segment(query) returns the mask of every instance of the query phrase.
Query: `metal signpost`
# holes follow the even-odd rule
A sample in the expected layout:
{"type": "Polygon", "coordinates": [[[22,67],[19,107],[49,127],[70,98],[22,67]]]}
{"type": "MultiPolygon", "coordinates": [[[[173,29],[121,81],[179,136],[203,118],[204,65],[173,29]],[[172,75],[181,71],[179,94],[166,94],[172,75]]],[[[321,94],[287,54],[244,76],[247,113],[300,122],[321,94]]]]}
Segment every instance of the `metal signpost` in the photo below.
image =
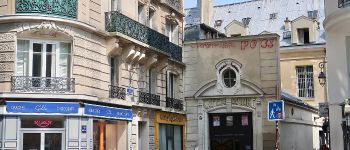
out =
{"type": "Polygon", "coordinates": [[[276,123],[276,147],[275,145],[276,150],[279,150],[279,136],[278,121],[283,120],[285,119],[284,106],[284,101],[280,100],[275,100],[277,101],[269,101],[268,104],[268,112],[267,116],[269,121],[275,121],[276,123]]]}

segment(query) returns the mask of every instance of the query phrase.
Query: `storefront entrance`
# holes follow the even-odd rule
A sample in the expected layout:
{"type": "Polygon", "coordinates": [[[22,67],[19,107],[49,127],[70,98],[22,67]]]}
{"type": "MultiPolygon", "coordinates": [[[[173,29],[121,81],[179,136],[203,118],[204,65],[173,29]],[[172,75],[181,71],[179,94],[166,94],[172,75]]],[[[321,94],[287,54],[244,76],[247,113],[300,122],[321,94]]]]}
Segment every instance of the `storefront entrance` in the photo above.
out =
{"type": "Polygon", "coordinates": [[[63,141],[64,135],[63,131],[22,131],[21,136],[22,134],[22,150],[64,150],[63,145],[63,141]]]}
{"type": "Polygon", "coordinates": [[[252,116],[252,112],[245,112],[243,113],[222,113],[209,114],[209,123],[210,145],[210,149],[213,150],[253,150],[253,133],[252,116]]]}

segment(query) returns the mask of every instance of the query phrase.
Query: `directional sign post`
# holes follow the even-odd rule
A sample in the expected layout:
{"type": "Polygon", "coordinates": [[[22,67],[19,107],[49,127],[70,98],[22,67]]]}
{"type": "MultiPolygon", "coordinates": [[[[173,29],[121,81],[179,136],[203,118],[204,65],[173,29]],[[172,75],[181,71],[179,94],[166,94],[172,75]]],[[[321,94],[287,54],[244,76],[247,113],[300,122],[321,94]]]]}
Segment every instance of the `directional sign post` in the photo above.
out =
{"type": "Polygon", "coordinates": [[[284,120],[285,116],[284,109],[284,101],[280,100],[275,100],[277,101],[269,101],[268,104],[268,120],[271,121],[275,121],[284,120]]]}

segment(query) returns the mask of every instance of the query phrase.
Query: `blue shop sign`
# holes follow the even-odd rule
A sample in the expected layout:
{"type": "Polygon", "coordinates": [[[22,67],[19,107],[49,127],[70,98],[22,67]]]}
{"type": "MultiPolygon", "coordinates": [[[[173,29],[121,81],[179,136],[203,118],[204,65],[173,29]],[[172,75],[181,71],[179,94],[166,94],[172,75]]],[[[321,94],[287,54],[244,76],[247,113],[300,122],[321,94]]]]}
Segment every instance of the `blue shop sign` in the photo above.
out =
{"type": "Polygon", "coordinates": [[[78,112],[79,107],[79,103],[72,103],[66,102],[68,103],[62,102],[31,102],[11,101],[7,101],[6,104],[6,111],[9,113],[45,113],[50,114],[54,113],[59,114],[77,114],[78,112]]]}
{"type": "Polygon", "coordinates": [[[132,119],[133,113],[132,115],[132,110],[130,109],[117,108],[104,106],[89,104],[85,104],[84,111],[84,115],[98,117],[114,119],[128,120],[131,121],[132,119]]]}

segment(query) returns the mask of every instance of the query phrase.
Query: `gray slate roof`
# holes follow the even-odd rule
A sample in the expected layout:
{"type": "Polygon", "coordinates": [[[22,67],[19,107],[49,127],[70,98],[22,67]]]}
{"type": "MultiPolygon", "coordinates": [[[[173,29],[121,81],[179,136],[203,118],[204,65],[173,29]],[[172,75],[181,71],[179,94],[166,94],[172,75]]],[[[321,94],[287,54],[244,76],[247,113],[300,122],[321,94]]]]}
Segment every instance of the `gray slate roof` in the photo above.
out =
{"type": "MultiPolygon", "coordinates": [[[[214,6],[213,18],[209,26],[214,27],[215,20],[223,20],[222,25],[216,29],[225,34],[225,27],[234,20],[242,22],[242,18],[251,17],[251,20],[249,24],[249,35],[257,35],[265,31],[276,33],[280,35],[280,46],[291,46],[291,39],[283,39],[284,25],[284,21],[287,17],[291,21],[301,16],[308,16],[308,11],[318,10],[318,22],[320,22],[319,36],[318,37],[316,43],[325,43],[325,32],[322,25],[325,17],[324,6],[324,0],[254,0],[245,2],[229,4],[225,5],[214,6]],[[270,19],[270,14],[277,13],[277,19],[270,19]]],[[[200,23],[199,16],[199,10],[196,8],[185,9],[185,26],[195,25],[200,23]]]]}

